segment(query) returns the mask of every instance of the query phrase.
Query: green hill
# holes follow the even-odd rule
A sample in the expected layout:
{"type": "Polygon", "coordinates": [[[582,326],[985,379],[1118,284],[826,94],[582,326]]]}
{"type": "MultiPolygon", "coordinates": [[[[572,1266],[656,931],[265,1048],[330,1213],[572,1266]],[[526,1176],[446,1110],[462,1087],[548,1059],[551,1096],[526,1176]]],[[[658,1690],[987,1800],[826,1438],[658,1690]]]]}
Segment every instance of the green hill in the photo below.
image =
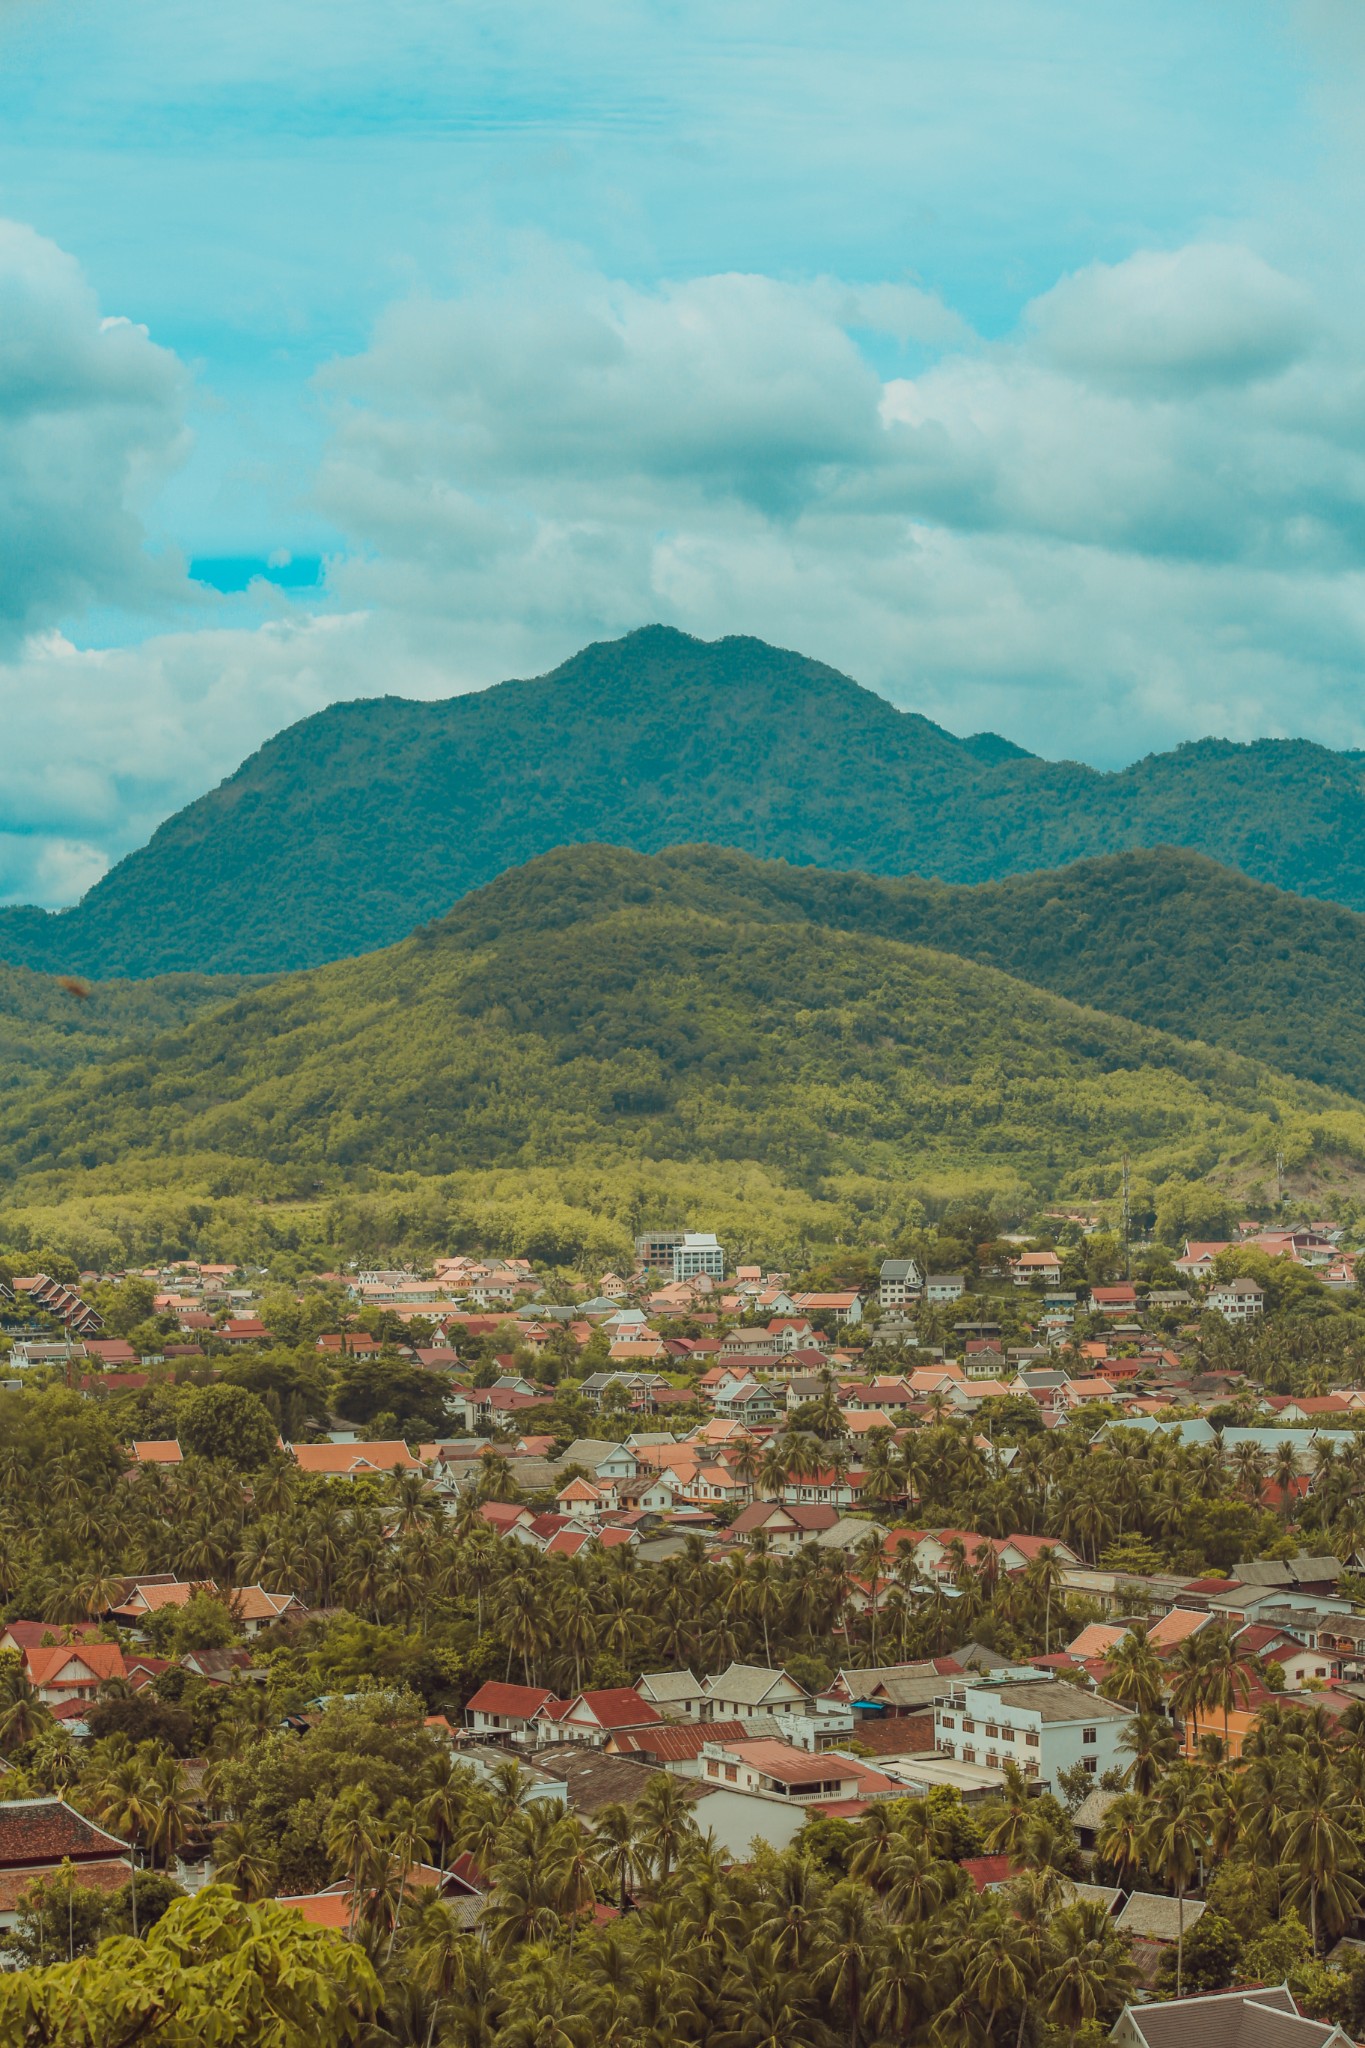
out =
{"type": "Polygon", "coordinates": [[[102,975],[202,971],[265,972],[320,963],[391,943],[499,874],[559,845],[601,841],[652,851],[701,840],[802,864],[978,882],[1141,846],[1186,846],[1279,887],[1365,909],[1363,758],[1295,741],[1198,742],[1113,774],[1037,759],[988,734],[963,741],[820,664],[742,637],[707,643],[656,626],[585,650],[551,675],[431,704],[385,697],[337,705],[280,733],[218,788],[176,815],[65,914],[0,910],[0,956],[35,967],[102,975]]]}
{"type": "Polygon", "coordinates": [[[903,940],[812,921],[741,887],[747,863],[720,887],[713,854],[651,859],[616,848],[559,851],[505,877],[393,949],[270,982],[126,1055],[11,1100],[0,1113],[0,1157],[8,1209],[157,1188],[317,1200],[355,1188],[443,1188],[451,1201],[498,1173],[526,1202],[621,1214],[620,1187],[637,1188],[640,1202],[687,1205],[702,1176],[732,1226],[771,1246],[789,1209],[821,1216],[829,1233],[886,1234],[914,1201],[970,1189],[1022,1202],[1071,1191],[1112,1192],[1124,1153],[1148,1183],[1287,1153],[1365,1156],[1365,1114],[1341,1098],[1240,1057],[1070,1003],[987,966],[903,940]]]}
{"type": "Polygon", "coordinates": [[[164,1032],[225,1001],[252,984],[246,978],[230,976],[170,975],[144,981],[68,982],[27,970],[0,965],[0,1094],[95,1061],[135,1041],[164,1032]]]}
{"type": "Polygon", "coordinates": [[[667,865],[699,883],[697,900],[887,936],[964,955],[1094,1008],[1250,1055],[1282,1070],[1365,1099],[1365,916],[1251,881],[1197,854],[1168,849],[1108,856],[996,883],[961,886],[762,863],[719,849],[686,847],[665,854],[667,865]]]}

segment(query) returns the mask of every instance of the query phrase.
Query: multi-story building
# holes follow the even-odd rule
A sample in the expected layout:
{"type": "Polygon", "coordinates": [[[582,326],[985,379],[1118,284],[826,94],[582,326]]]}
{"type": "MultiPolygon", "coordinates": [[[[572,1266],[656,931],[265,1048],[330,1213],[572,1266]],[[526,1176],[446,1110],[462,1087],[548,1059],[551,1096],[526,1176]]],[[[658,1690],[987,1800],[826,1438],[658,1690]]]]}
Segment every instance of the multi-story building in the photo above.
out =
{"type": "Polygon", "coordinates": [[[878,1301],[882,1308],[899,1306],[918,1299],[923,1286],[923,1278],[919,1267],[914,1259],[889,1259],[882,1262],[879,1275],[878,1301]]]}
{"type": "Polygon", "coordinates": [[[684,1233],[679,1241],[675,1242],[672,1254],[672,1276],[675,1282],[692,1280],[704,1275],[718,1281],[724,1279],[724,1256],[722,1248],[713,1233],[684,1233]]]}
{"type": "Polygon", "coordinates": [[[1110,1770],[1126,1768],[1132,1758],[1120,1748],[1120,1738],[1134,1717],[1126,1708],[1065,1681],[1039,1678],[981,1684],[955,1682],[946,1698],[935,1708],[935,1732],[938,1749],[967,1763],[999,1768],[1012,1760],[1028,1776],[1055,1788],[1061,1772],[1080,1765],[1097,1777],[1110,1770]]]}
{"type": "Polygon", "coordinates": [[[636,1266],[672,1274],[674,1252],[683,1243],[685,1233],[677,1230],[650,1231],[635,1238],[636,1266]]]}

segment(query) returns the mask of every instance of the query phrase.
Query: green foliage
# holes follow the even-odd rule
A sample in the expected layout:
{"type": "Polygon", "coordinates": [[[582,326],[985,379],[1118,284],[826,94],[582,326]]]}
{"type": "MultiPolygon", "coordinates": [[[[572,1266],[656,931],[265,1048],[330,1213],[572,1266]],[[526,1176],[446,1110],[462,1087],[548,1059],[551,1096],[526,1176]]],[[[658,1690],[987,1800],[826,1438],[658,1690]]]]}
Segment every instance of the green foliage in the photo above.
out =
{"type": "Polygon", "coordinates": [[[264,1240],[343,1244],[361,1254],[390,1245],[478,1243],[596,1265],[626,1257],[632,1232],[653,1215],[706,1219],[732,1247],[819,1267],[827,1245],[905,1242],[926,1212],[962,1207],[963,1263],[975,1259],[983,1195],[1011,1212],[1063,1191],[1113,1196],[1124,1154],[1147,1185],[1177,1184],[1185,1206],[1211,1169],[1274,1155],[1365,1157],[1365,1116],[1349,1102],[1230,1054],[1082,1009],[988,968],[895,939],[809,923],[752,884],[740,907],[713,883],[709,865],[735,856],[647,858],[596,846],[552,855],[465,901],[446,919],[391,950],[264,986],[158,1042],[156,1058],[119,1058],[11,1102],[0,1126],[0,1170],[14,1177],[0,1237],[44,1233],[63,1215],[81,1248],[114,1234],[137,1246],[202,1236],[207,1216],[245,1257],[264,1240]]]}
{"type": "MultiPolygon", "coordinates": [[[[27,908],[0,912],[0,949],[37,967],[145,974],[183,967],[276,971],[386,945],[506,869],[558,846],[622,838],[645,852],[702,839],[793,862],[973,882],[1141,846],[1191,846],[1280,887],[1365,907],[1359,757],[1303,742],[1196,742],[1114,774],[1036,759],[989,736],[963,741],[820,664],[743,637],[707,644],[659,626],[587,648],[548,677],[426,704],[385,696],[334,706],[280,733],[218,788],[181,812],[95,886],[78,909],[52,918],[27,908]]],[[[1275,950],[1231,922],[1206,923],[1198,887],[1114,884],[1103,907],[1075,906],[1057,876],[1028,877],[1038,954],[1065,960],[1063,973],[1160,982],[1172,936],[1186,932],[1184,979],[1209,985],[1277,973],[1275,950]],[[1198,975],[1194,956],[1212,942],[1245,951],[1248,974],[1198,975]]],[[[942,945],[954,911],[923,890],[942,945]]]]}
{"type": "Polygon", "coordinates": [[[224,1382],[189,1391],[179,1407],[179,1437],[185,1453],[231,1465],[239,1471],[253,1471],[266,1463],[275,1449],[277,1429],[262,1399],[245,1387],[224,1382]]]}
{"type": "MultiPolygon", "coordinates": [[[[1198,1918],[1185,1936],[1183,1951],[1183,1989],[1186,1994],[1227,1989],[1246,1974],[1240,1969],[1244,1943],[1236,1928],[1210,1909],[1198,1918]]],[[[1161,1987],[1169,1996],[1175,1994],[1176,1958],[1172,1949],[1162,1957],[1160,1977],[1161,1987]]]]}

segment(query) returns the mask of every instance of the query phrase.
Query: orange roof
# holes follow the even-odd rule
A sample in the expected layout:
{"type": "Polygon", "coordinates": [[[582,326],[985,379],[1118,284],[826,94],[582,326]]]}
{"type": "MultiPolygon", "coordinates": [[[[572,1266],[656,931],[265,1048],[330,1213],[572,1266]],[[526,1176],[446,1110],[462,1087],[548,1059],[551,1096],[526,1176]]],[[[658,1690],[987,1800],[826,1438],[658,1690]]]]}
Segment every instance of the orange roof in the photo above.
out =
{"type": "Polygon", "coordinates": [[[127,1667],[120,1645],[83,1641],[78,1644],[48,1646],[27,1651],[25,1660],[30,1681],[35,1687],[88,1683],[92,1679],[103,1680],[126,1677],[127,1667]],[[68,1678],[61,1676],[73,1665],[84,1666],[85,1676],[74,1670],[68,1678]]]}
{"type": "Polygon", "coordinates": [[[373,1443],[292,1445],[292,1454],[302,1471],[327,1476],[345,1476],[358,1472],[401,1470],[420,1470],[419,1462],[412,1455],[406,1443],[397,1441],[382,1441],[373,1443]]]}
{"type": "Polygon", "coordinates": [[[1078,1661],[1089,1658],[1102,1657],[1129,1633],[1125,1628],[1101,1623],[1092,1623],[1083,1628],[1076,1638],[1067,1646],[1068,1654],[1078,1661]]]}
{"type": "Polygon", "coordinates": [[[132,1454],[139,1464],[178,1464],[183,1462],[183,1455],[177,1439],[167,1440],[134,1440],[131,1446],[132,1454]]]}
{"type": "Polygon", "coordinates": [[[1208,1612],[1182,1609],[1177,1606],[1159,1620],[1148,1632],[1147,1640],[1155,1649],[1172,1648],[1195,1633],[1213,1618],[1208,1612]]]}

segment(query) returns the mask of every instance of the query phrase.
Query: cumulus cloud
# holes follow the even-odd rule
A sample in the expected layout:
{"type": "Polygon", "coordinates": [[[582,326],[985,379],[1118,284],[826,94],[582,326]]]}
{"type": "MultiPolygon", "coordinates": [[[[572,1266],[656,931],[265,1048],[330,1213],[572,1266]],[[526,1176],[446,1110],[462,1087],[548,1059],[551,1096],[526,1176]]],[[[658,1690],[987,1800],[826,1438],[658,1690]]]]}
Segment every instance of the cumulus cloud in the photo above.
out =
{"type": "Polygon", "coordinates": [[[440,695],[553,666],[585,642],[661,618],[703,635],[748,631],[820,657],[960,732],[994,727],[1040,752],[1114,764],[1190,736],[1305,733],[1337,747],[1365,743],[1365,350],[1327,320],[1308,288],[1248,248],[1204,243],[1080,270],[1037,297],[1008,335],[988,341],[918,287],[722,274],[641,288],[544,249],[523,271],[443,300],[421,292],[388,309],[365,352],[331,366],[320,381],[332,424],[315,500],[350,546],[329,568],[324,612],[247,630],[171,634],[119,653],[83,654],[59,641],[34,642],[0,674],[0,696],[18,706],[22,762],[0,816],[0,896],[59,902],[290,719],[348,694],[440,695]],[[914,350],[915,374],[879,370],[878,335],[914,350]]]}
{"type": "Polygon", "coordinates": [[[74,259],[27,227],[0,220],[0,648],[93,602],[135,607],[170,592],[178,578],[177,565],[158,566],[147,553],[137,507],[183,450],[184,373],[174,355],[152,343],[144,329],[118,317],[105,317],[74,259]]]}
{"type": "Polygon", "coordinates": [[[1172,251],[1142,251],[1117,264],[1094,264],[1062,280],[1029,307],[1026,320],[1045,360],[1089,382],[1180,399],[1220,385],[1239,385],[1283,371],[1307,351],[1320,327],[1309,293],[1246,247],[1201,243],[1172,251]]]}
{"type": "Polygon", "coordinates": [[[427,642],[571,646],[659,615],[699,632],[752,631],[807,649],[960,728],[996,722],[1026,744],[1112,762],[1195,733],[1306,730],[1359,740],[1365,481],[1361,354],[1327,331],[1308,291],[1246,248],[1203,244],[1082,270],[1037,298],[1006,338],[986,344],[947,310],[911,301],[898,312],[937,336],[929,365],[913,377],[878,378],[856,336],[876,322],[877,291],[726,275],[642,291],[563,264],[445,303],[417,297],[389,311],[367,352],[328,374],[336,434],[319,484],[324,509],[359,542],[337,585],[427,642]]]}

